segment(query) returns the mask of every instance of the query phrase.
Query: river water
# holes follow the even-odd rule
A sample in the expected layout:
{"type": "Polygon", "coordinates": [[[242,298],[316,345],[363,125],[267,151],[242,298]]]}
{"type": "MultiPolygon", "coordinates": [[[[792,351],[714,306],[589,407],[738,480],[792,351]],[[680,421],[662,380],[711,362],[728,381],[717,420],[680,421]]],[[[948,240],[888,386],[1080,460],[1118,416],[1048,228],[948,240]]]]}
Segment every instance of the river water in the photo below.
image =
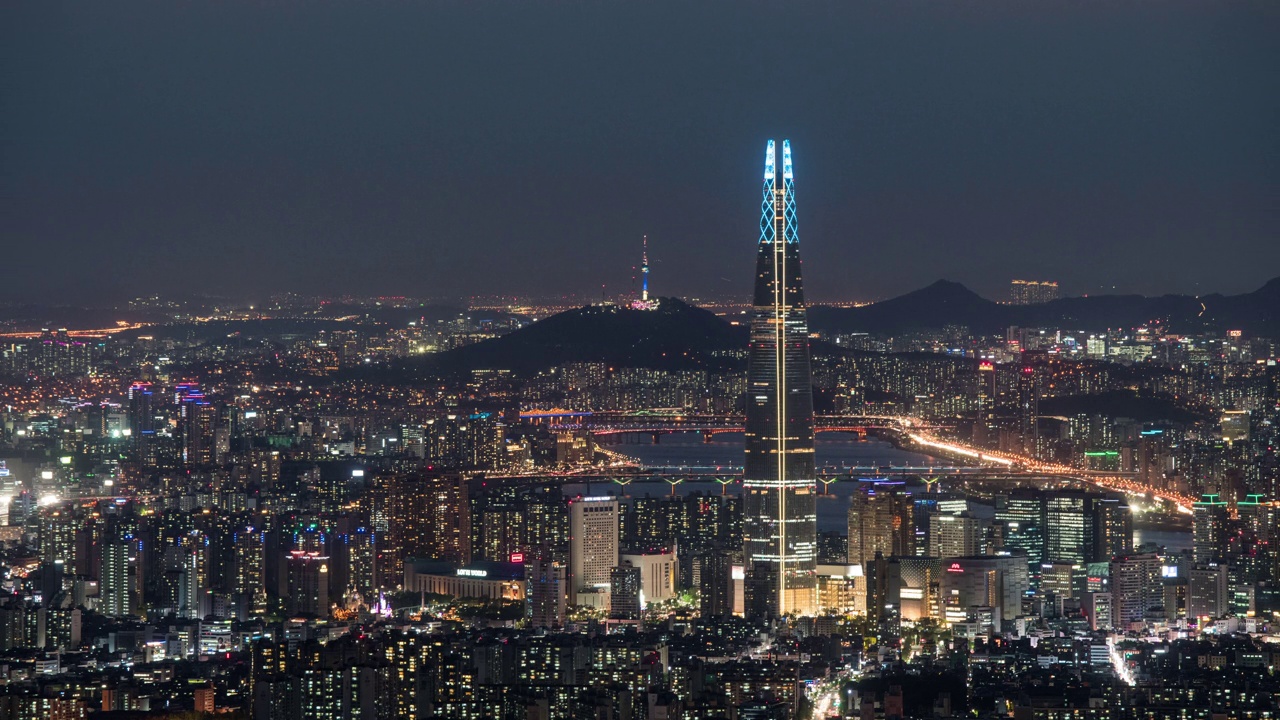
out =
{"type": "MultiPolygon", "coordinates": [[[[705,442],[703,436],[697,433],[674,433],[661,435],[659,444],[654,444],[647,435],[628,436],[631,441],[610,448],[641,460],[647,466],[681,466],[741,468],[744,458],[744,437],[742,433],[725,433],[713,435],[710,442],[705,442]]],[[[923,454],[897,449],[888,442],[873,438],[861,441],[857,435],[846,433],[821,433],[816,436],[816,462],[819,467],[837,468],[882,465],[919,467],[932,465],[949,466],[955,463],[923,454]]]]}
{"type": "MultiPolygon", "coordinates": [[[[741,472],[744,456],[744,438],[742,433],[717,434],[707,443],[699,433],[661,434],[659,443],[654,444],[648,435],[628,436],[628,441],[608,448],[638,459],[647,467],[676,468],[705,471],[723,470],[728,475],[741,472]]],[[[953,462],[924,454],[901,450],[885,441],[873,438],[865,439],[846,433],[821,433],[816,436],[815,456],[818,467],[834,472],[847,468],[953,466],[953,462]]],[[[846,532],[852,485],[847,482],[837,482],[824,489],[819,482],[818,530],[846,532]]],[[[681,483],[674,488],[676,493],[739,494],[741,485],[735,484],[724,487],[714,481],[681,483]]],[[[634,497],[670,494],[671,488],[664,483],[632,483],[626,487],[626,494],[634,497]]],[[[619,486],[587,485],[566,485],[566,492],[582,493],[603,492],[615,493],[619,486]]]]}
{"type": "MultiPolygon", "coordinates": [[[[742,433],[718,433],[707,443],[699,433],[663,434],[656,445],[648,435],[627,435],[628,441],[608,448],[638,459],[649,467],[723,470],[727,474],[740,473],[744,454],[744,439],[742,433]]],[[[953,466],[953,461],[920,453],[902,450],[885,441],[874,438],[860,439],[857,435],[842,433],[821,433],[816,436],[815,454],[818,467],[830,471],[847,468],[953,466]]],[[[820,531],[846,532],[848,510],[854,485],[847,482],[836,482],[824,488],[819,482],[818,527],[820,531]]],[[[1135,530],[1135,545],[1153,542],[1175,552],[1191,548],[1191,532],[1180,529],[1140,529],[1135,530]]],[[[715,481],[682,483],[674,487],[676,493],[737,494],[741,486],[737,484],[722,486],[715,481]]],[[[624,492],[631,496],[661,495],[670,493],[672,488],[664,483],[631,483],[624,492]]],[[[617,493],[618,485],[593,485],[566,486],[566,491],[587,494],[598,492],[617,493]]]]}

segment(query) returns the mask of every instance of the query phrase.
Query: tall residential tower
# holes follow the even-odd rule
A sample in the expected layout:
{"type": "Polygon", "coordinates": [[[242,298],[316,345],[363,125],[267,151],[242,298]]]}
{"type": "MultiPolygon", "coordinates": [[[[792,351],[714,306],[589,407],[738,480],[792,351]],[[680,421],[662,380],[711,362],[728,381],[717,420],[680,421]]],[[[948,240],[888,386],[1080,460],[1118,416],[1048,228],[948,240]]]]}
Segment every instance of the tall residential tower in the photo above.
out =
{"type": "Polygon", "coordinates": [[[780,169],[777,162],[775,141],[770,140],[766,148],[761,223],[750,337],[746,415],[746,452],[744,478],[744,544],[746,611],[751,616],[811,615],[817,611],[816,574],[816,491],[814,449],[814,431],[809,344],[798,249],[791,149],[788,139],[782,142],[780,169]]]}

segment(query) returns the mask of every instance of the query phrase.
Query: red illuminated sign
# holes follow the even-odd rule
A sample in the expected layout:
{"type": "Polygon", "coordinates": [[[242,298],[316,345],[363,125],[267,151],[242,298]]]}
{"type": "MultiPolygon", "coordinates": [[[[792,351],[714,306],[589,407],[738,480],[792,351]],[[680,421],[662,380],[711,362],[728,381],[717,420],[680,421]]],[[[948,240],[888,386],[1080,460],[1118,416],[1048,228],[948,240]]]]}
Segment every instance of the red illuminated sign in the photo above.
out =
{"type": "Polygon", "coordinates": [[[525,561],[525,557],[524,553],[512,553],[509,558],[511,563],[522,563],[525,561]]]}
{"type": "Polygon", "coordinates": [[[952,563],[947,571],[957,573],[963,573],[964,571],[959,563],[952,563]]]}

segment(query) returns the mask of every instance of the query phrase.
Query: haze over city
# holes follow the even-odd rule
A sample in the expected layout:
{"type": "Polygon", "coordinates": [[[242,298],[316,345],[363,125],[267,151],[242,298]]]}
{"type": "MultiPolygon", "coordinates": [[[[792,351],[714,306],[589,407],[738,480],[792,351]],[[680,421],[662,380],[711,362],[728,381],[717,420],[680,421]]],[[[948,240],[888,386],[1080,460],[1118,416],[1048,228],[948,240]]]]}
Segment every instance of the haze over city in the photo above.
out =
{"type": "Polygon", "coordinates": [[[0,240],[11,268],[0,297],[85,302],[128,300],[138,276],[157,292],[259,298],[274,292],[452,297],[486,294],[598,296],[628,290],[640,238],[647,233],[663,294],[691,297],[743,296],[750,270],[752,148],[782,132],[804,157],[801,218],[815,300],[884,299],[946,277],[1001,300],[1010,277],[1053,277],[1067,294],[1251,292],[1280,270],[1277,124],[1280,13],[1269,3],[1024,3],[822,2],[789,9],[770,3],[435,3],[125,2],[16,2],[1,9],[0,186],[4,199],[0,240]]]}
{"type": "Polygon", "coordinates": [[[1280,715],[1280,95],[1280,5],[1252,2],[718,2],[22,1],[0,10],[0,720],[1266,720],[1280,715]]]}

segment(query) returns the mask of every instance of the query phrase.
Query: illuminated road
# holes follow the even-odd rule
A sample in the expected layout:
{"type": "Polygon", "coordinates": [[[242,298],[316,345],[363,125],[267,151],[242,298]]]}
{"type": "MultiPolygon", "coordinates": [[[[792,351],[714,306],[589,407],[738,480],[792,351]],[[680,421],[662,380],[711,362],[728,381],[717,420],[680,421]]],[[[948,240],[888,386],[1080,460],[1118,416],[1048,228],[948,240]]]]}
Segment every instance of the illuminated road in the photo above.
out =
{"type": "MultiPolygon", "coordinates": [[[[1196,499],[1176,492],[1139,483],[1131,474],[1108,471],[1094,471],[1041,461],[1027,456],[975,447],[931,434],[935,427],[915,418],[897,416],[849,415],[815,417],[815,430],[865,431],[869,429],[898,434],[911,444],[932,454],[955,457],[976,468],[871,468],[891,474],[913,472],[926,475],[979,473],[985,468],[1012,476],[1023,474],[1060,477],[1066,480],[1090,484],[1102,489],[1167,503],[1181,513],[1190,514],[1196,499]]],[[[699,431],[710,433],[740,430],[741,418],[733,415],[691,414],[678,410],[662,409],[624,413],[563,410],[555,409],[523,413],[522,418],[552,426],[588,429],[599,435],[633,432],[676,432],[699,431]]],[[[600,448],[615,467],[614,473],[659,477],[675,476],[690,477],[702,474],[727,477],[741,473],[739,467],[695,468],[638,468],[635,459],[618,452],[600,448]]],[[[563,473],[567,475],[599,473],[599,468],[584,469],[563,473]]]]}
{"type": "Polygon", "coordinates": [[[826,720],[831,717],[839,717],[841,692],[844,683],[854,676],[846,670],[819,683],[810,694],[809,698],[813,708],[811,720],[826,720]]]}
{"type": "Polygon", "coordinates": [[[1108,647],[1110,659],[1117,676],[1127,685],[1132,686],[1136,684],[1135,680],[1121,653],[1117,649],[1114,643],[1114,638],[1108,638],[1108,647]]]}
{"type": "Polygon", "coordinates": [[[839,709],[839,697],[840,691],[838,686],[830,688],[823,686],[817,692],[813,702],[813,712],[812,716],[813,720],[826,720],[834,709],[837,713],[839,709]]]}
{"type": "MultiPolygon", "coordinates": [[[[67,336],[73,338],[96,339],[123,332],[151,326],[152,323],[117,321],[116,326],[106,328],[69,330],[67,336]]],[[[0,338],[13,339],[34,339],[42,337],[45,331],[28,331],[24,332],[14,332],[0,333],[0,338]]]]}
{"type": "MultiPolygon", "coordinates": [[[[980,463],[990,463],[1029,473],[1061,476],[1092,484],[1106,490],[1137,496],[1142,496],[1169,503],[1182,513],[1190,515],[1195,499],[1172,491],[1143,484],[1121,474],[1112,472],[1083,470],[1064,465],[1040,461],[1030,457],[1008,453],[1000,453],[973,447],[952,441],[944,441],[927,434],[907,431],[906,436],[921,446],[944,453],[951,453],[975,460],[980,463]]],[[[904,424],[910,427],[910,419],[904,419],[904,424]]]]}

